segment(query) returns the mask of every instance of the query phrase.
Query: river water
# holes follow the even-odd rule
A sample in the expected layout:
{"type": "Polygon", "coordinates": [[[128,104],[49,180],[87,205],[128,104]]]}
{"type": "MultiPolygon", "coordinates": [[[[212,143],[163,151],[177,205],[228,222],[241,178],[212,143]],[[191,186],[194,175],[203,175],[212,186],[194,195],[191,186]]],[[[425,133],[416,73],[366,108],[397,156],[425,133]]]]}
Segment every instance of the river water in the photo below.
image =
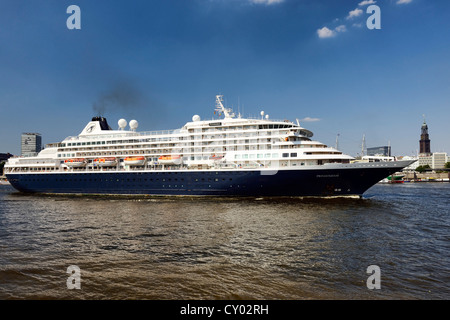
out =
{"type": "Polygon", "coordinates": [[[227,300],[394,299],[450,299],[450,183],[406,183],[393,185],[375,185],[360,199],[237,198],[53,196],[19,194],[11,186],[0,186],[0,299],[62,299],[227,300]],[[80,284],[80,289],[69,289],[68,278],[74,276],[66,271],[71,265],[80,268],[71,284],[80,284]],[[376,265],[380,272],[367,272],[367,268],[376,265]],[[368,287],[368,282],[379,285],[379,289],[368,287]]]}

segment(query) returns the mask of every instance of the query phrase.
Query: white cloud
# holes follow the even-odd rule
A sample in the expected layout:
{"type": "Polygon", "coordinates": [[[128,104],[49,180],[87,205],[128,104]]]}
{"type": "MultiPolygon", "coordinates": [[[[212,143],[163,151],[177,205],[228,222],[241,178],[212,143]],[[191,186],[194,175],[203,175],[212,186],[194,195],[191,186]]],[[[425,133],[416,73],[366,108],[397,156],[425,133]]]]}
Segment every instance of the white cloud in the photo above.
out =
{"type": "Polygon", "coordinates": [[[322,28],[317,30],[317,35],[318,33],[319,38],[327,38],[334,37],[336,34],[336,32],[326,27],[324,27],[322,28]]]}
{"type": "Polygon", "coordinates": [[[276,4],[284,2],[284,0],[250,0],[251,3],[260,4],[264,4],[269,5],[276,4]]]}
{"type": "Polygon", "coordinates": [[[345,25],[341,25],[335,28],[336,33],[337,32],[343,32],[347,31],[347,30],[345,25]]]}
{"type": "Polygon", "coordinates": [[[328,38],[336,36],[337,34],[338,33],[347,31],[347,29],[345,25],[338,25],[334,30],[328,29],[330,28],[324,27],[322,28],[317,30],[317,35],[318,33],[319,38],[328,38]]]}
{"type": "Polygon", "coordinates": [[[306,117],[298,121],[307,122],[316,122],[321,120],[322,119],[316,118],[306,117]]]}
{"type": "Polygon", "coordinates": [[[373,0],[365,0],[361,2],[360,1],[359,6],[363,6],[371,4],[375,4],[377,2],[373,0]]]}
{"type": "MultiPolygon", "coordinates": [[[[349,14],[346,19],[350,19],[362,15],[363,11],[361,9],[357,8],[349,12],[349,14]]],[[[401,0],[399,1],[403,1],[405,0],[401,0]]]]}
{"type": "Polygon", "coordinates": [[[406,4],[412,2],[412,0],[399,0],[395,3],[400,4],[406,4]]]}

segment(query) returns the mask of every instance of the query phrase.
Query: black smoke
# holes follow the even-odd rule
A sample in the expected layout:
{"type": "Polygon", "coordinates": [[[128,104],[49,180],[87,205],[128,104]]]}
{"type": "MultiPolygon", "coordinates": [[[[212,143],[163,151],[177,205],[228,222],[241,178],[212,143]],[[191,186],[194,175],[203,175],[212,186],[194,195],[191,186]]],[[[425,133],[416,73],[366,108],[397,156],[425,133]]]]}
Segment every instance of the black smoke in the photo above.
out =
{"type": "Polygon", "coordinates": [[[100,97],[94,102],[92,106],[96,115],[101,116],[105,115],[106,111],[128,110],[137,108],[142,106],[144,99],[142,92],[134,85],[129,82],[121,82],[115,84],[108,90],[100,95],[100,97]]]}
{"type": "Polygon", "coordinates": [[[164,128],[165,127],[158,127],[166,122],[169,108],[166,102],[160,99],[160,95],[154,87],[147,83],[144,88],[139,81],[135,81],[126,77],[110,83],[105,90],[100,92],[97,99],[92,103],[92,108],[95,116],[109,118],[115,116],[117,119],[112,118],[112,123],[121,118],[123,118],[129,121],[133,119],[137,120],[142,126],[140,127],[149,130],[164,128]]]}
{"type": "Polygon", "coordinates": [[[106,112],[121,111],[125,111],[128,113],[133,110],[137,108],[141,108],[145,104],[146,98],[142,92],[136,85],[129,81],[123,81],[113,84],[109,89],[102,93],[99,97],[93,104],[93,109],[94,113],[98,116],[104,116],[106,112]]]}

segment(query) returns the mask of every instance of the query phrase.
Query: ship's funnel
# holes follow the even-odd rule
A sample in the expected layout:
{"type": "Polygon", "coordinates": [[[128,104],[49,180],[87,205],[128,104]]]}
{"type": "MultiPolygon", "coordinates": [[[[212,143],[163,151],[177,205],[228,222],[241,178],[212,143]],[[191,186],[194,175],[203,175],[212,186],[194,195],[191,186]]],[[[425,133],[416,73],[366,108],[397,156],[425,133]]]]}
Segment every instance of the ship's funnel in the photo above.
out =
{"type": "Polygon", "coordinates": [[[92,121],[98,121],[100,125],[101,130],[112,130],[111,128],[108,124],[106,118],[102,117],[94,117],[93,116],[92,121]]]}

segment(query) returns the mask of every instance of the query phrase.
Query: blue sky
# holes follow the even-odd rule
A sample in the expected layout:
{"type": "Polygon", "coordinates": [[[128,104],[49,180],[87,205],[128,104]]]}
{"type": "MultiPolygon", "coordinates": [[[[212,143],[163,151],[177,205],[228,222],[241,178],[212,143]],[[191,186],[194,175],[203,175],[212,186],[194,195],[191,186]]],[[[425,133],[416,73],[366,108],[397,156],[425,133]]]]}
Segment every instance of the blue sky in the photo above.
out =
{"type": "Polygon", "coordinates": [[[369,147],[391,144],[394,155],[412,155],[416,153],[424,113],[429,127],[432,151],[450,152],[449,128],[450,110],[450,1],[404,0],[155,0],[140,1],[84,0],[34,0],[3,0],[0,5],[0,111],[2,116],[0,152],[20,153],[20,136],[22,132],[40,132],[45,143],[57,142],[68,136],[78,134],[99,109],[114,129],[119,118],[139,120],[139,129],[144,131],[179,128],[197,113],[204,119],[213,117],[215,94],[223,94],[227,105],[247,116],[258,116],[262,109],[274,119],[300,119],[302,125],[314,132],[316,139],[333,146],[339,133],[339,146],[342,151],[355,156],[360,152],[363,134],[369,147]],[[81,8],[81,30],[69,30],[65,23],[70,16],[65,9],[73,3],[81,8]],[[371,1],[380,8],[381,29],[368,30],[366,20],[372,15],[365,12],[371,1]]]}

